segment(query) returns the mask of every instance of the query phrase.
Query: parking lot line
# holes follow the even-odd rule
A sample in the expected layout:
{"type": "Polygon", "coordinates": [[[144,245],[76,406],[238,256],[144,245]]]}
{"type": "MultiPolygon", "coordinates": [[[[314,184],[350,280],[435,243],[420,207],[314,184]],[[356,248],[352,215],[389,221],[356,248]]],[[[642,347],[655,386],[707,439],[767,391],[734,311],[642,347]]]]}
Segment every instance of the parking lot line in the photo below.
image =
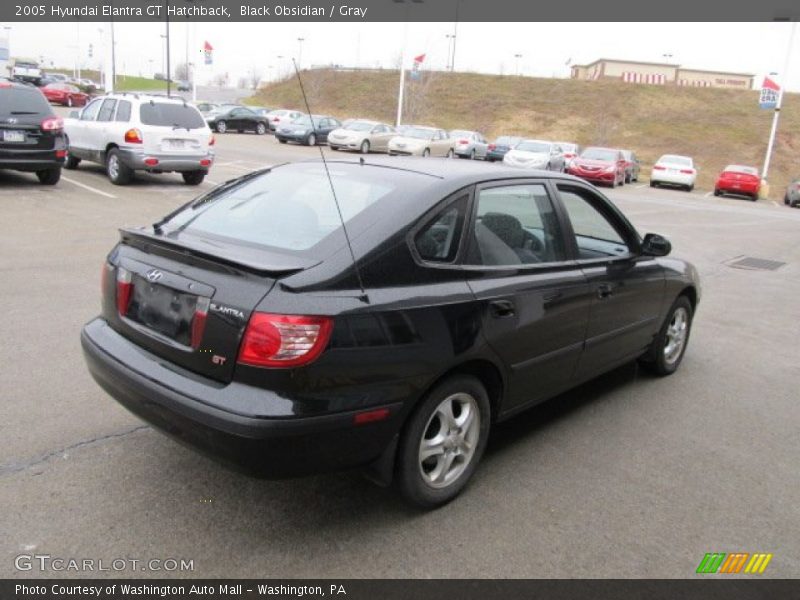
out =
{"type": "Polygon", "coordinates": [[[117,199],[117,196],[103,191],[82,183],[72,179],[65,177],[62,174],[61,180],[66,181],[72,184],[102,196],[113,199],[117,199]]]}

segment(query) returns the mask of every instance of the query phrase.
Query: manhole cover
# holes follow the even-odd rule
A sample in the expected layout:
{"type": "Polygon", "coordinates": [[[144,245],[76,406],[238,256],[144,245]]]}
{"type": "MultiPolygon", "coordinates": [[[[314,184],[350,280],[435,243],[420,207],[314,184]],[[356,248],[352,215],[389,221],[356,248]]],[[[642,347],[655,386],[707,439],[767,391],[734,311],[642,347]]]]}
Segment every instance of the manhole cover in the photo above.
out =
{"type": "Polygon", "coordinates": [[[756,270],[776,270],[782,266],[784,266],[786,263],[778,261],[753,257],[743,257],[734,260],[728,263],[731,267],[736,268],[756,270]]]}

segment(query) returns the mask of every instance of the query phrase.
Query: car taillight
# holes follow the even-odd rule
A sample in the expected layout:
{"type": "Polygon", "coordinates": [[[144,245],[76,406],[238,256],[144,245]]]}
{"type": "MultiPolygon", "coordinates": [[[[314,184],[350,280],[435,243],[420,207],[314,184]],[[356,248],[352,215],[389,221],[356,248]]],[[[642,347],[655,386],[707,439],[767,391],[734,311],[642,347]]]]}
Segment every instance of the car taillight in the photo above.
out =
{"type": "Polygon", "coordinates": [[[127,313],[128,307],[132,293],[133,287],[131,272],[121,267],[117,267],[116,288],[116,298],[117,308],[120,315],[123,316],[127,313]]]}
{"type": "Polygon", "coordinates": [[[203,335],[207,319],[208,311],[210,304],[210,298],[200,296],[197,300],[195,311],[191,324],[191,346],[195,349],[199,348],[203,335]]]}
{"type": "Polygon", "coordinates": [[[694,174],[694,170],[690,169],[682,169],[681,168],[680,173],[685,174],[694,174]]]}
{"type": "Polygon", "coordinates": [[[653,168],[653,170],[665,170],[665,167],[659,165],[655,165],[651,168],[653,168]]]}
{"type": "Polygon", "coordinates": [[[461,139],[457,141],[459,142],[457,143],[462,144],[468,144],[469,142],[469,141],[465,139],[461,139]]]}
{"type": "Polygon", "coordinates": [[[280,118],[278,117],[274,117],[273,121],[275,122],[279,122],[280,120],[280,118]]]}
{"type": "Polygon", "coordinates": [[[564,158],[569,159],[573,158],[577,155],[574,153],[565,153],[564,156],[564,158]]]}
{"type": "Polygon", "coordinates": [[[130,143],[134,143],[139,144],[143,143],[142,133],[136,128],[132,128],[125,132],[124,137],[125,142],[130,143]]]}
{"type": "Polygon", "coordinates": [[[209,159],[201,159],[199,164],[202,166],[206,167],[211,165],[211,160],[209,159]]]}
{"type": "Polygon", "coordinates": [[[333,319],[329,317],[289,315],[283,315],[256,312],[252,315],[245,332],[238,358],[238,363],[261,367],[293,367],[309,364],[323,352],[329,340],[333,325],[333,319]]]}
{"type": "Polygon", "coordinates": [[[153,157],[148,157],[144,159],[144,161],[145,165],[150,166],[155,166],[159,164],[159,160],[157,158],[153,157]]]}
{"type": "Polygon", "coordinates": [[[495,150],[496,149],[496,145],[494,144],[489,144],[488,146],[488,150],[491,151],[495,150]]]}
{"type": "Polygon", "coordinates": [[[59,117],[48,117],[43,120],[41,124],[41,129],[44,131],[58,131],[62,130],[64,126],[63,119],[59,117]]]}

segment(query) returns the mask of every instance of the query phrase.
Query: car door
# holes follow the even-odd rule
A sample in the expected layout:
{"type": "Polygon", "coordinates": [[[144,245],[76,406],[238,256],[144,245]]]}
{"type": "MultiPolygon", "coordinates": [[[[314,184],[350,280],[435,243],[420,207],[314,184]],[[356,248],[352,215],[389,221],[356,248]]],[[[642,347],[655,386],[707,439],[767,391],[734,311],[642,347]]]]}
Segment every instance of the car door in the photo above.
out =
{"type": "Polygon", "coordinates": [[[107,98],[102,101],[95,123],[94,128],[91,134],[92,138],[91,144],[92,152],[98,155],[106,148],[113,135],[114,116],[117,103],[117,100],[113,98],[107,98]]]}
{"type": "Polygon", "coordinates": [[[470,287],[481,307],[483,329],[486,340],[506,366],[509,387],[503,412],[513,412],[571,387],[572,378],[582,351],[591,302],[590,290],[585,275],[569,254],[566,242],[563,216],[553,199],[554,191],[544,179],[521,179],[492,182],[476,186],[464,268],[470,287]]]}
{"type": "Polygon", "coordinates": [[[658,321],[665,290],[665,279],[663,270],[656,258],[641,254],[638,234],[612,203],[595,191],[578,183],[565,182],[557,184],[560,201],[568,218],[568,240],[591,290],[591,308],[584,349],[576,375],[578,379],[586,379],[612,368],[642,354],[652,341],[660,325],[658,321]]]}
{"type": "Polygon", "coordinates": [[[438,130],[435,135],[435,138],[432,143],[432,154],[436,156],[446,156],[451,148],[451,141],[447,133],[443,130],[438,130]]]}
{"type": "Polygon", "coordinates": [[[95,100],[90,103],[82,110],[74,121],[70,121],[67,132],[69,143],[70,152],[81,158],[91,160],[97,160],[97,156],[93,151],[92,143],[96,117],[102,103],[103,99],[101,98],[95,100]]]}

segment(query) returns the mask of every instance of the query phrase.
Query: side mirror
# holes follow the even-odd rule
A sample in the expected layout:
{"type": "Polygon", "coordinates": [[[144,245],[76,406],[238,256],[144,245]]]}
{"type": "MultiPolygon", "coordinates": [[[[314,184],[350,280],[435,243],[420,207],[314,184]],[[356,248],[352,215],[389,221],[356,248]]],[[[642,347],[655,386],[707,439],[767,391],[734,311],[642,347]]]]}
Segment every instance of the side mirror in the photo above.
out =
{"type": "Polygon", "coordinates": [[[69,118],[74,119],[79,119],[80,117],[80,111],[74,110],[69,112],[69,118]]]}
{"type": "Polygon", "coordinates": [[[667,256],[671,251],[672,247],[668,239],[658,234],[652,233],[647,233],[644,238],[641,245],[641,251],[643,255],[652,256],[667,256]]]}

